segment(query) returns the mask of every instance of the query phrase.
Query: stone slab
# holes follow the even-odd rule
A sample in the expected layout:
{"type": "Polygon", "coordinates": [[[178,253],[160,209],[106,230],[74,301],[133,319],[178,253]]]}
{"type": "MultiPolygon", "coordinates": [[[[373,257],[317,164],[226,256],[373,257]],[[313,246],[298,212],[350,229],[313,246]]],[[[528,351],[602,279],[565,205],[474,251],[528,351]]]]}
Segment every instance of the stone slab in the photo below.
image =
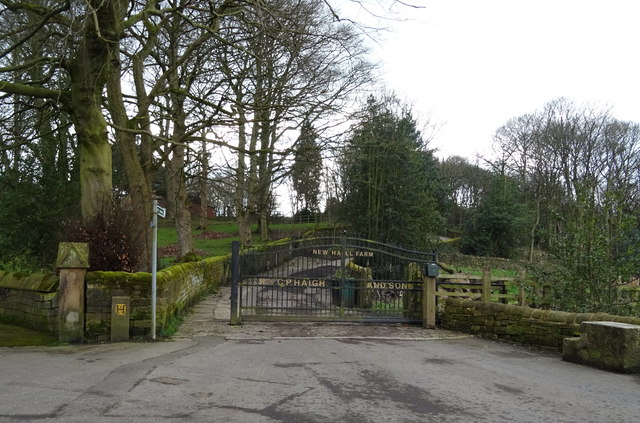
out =
{"type": "Polygon", "coordinates": [[[130,316],[130,297],[120,296],[112,296],[111,319],[111,342],[121,342],[129,340],[130,316]]]}
{"type": "Polygon", "coordinates": [[[581,323],[580,330],[581,334],[580,338],[565,338],[563,342],[563,360],[587,365],[604,369],[626,373],[640,373],[640,325],[606,321],[590,321],[581,323]]]}

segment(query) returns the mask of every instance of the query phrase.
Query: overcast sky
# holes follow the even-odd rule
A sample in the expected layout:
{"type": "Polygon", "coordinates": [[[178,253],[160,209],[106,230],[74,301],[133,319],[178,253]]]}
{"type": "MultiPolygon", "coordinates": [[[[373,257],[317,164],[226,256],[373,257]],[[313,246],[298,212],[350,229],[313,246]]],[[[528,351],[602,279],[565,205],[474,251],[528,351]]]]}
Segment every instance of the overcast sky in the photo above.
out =
{"type": "Polygon", "coordinates": [[[412,104],[417,115],[442,125],[432,145],[439,150],[439,156],[460,155],[470,158],[489,151],[494,131],[511,118],[540,109],[552,99],[563,96],[580,104],[588,102],[604,108],[611,107],[613,115],[619,119],[640,122],[640,0],[413,0],[413,4],[423,5],[422,9],[397,9],[407,20],[391,23],[394,32],[385,34],[383,43],[374,49],[374,58],[380,61],[386,85],[412,104]]]}

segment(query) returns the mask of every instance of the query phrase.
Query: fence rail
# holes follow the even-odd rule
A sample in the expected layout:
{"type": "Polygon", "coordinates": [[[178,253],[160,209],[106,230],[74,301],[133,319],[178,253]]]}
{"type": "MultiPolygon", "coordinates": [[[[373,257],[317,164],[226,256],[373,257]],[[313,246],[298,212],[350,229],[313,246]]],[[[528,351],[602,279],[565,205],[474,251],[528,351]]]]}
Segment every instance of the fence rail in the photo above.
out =
{"type": "Polygon", "coordinates": [[[527,279],[525,271],[521,271],[518,276],[492,276],[490,268],[485,268],[482,275],[476,275],[467,273],[441,274],[437,277],[435,294],[436,300],[453,297],[460,298],[479,299],[486,302],[498,302],[523,305],[535,302],[545,304],[549,296],[550,290],[548,286],[542,287],[527,279]]]}

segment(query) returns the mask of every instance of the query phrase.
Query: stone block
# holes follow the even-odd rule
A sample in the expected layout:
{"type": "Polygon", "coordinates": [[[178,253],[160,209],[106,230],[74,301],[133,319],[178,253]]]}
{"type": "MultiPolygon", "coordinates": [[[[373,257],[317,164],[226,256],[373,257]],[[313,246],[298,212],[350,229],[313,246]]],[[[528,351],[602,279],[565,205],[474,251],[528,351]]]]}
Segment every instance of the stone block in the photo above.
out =
{"type": "Polygon", "coordinates": [[[85,269],[89,268],[89,249],[87,243],[60,243],[59,246],[58,255],[56,263],[56,268],[77,269],[85,269]]]}
{"type": "Polygon", "coordinates": [[[640,325],[607,321],[597,321],[593,322],[582,322],[580,328],[581,336],[577,338],[565,338],[563,342],[563,360],[592,366],[604,369],[627,373],[640,373],[640,325]]]}
{"type": "Polygon", "coordinates": [[[112,300],[111,323],[111,341],[114,342],[129,341],[130,312],[130,297],[118,296],[114,296],[112,300]]]}
{"type": "Polygon", "coordinates": [[[61,343],[68,343],[81,342],[84,337],[85,293],[85,279],[86,269],[77,269],[61,268],[60,273],[59,304],[59,321],[58,338],[61,343]]]}

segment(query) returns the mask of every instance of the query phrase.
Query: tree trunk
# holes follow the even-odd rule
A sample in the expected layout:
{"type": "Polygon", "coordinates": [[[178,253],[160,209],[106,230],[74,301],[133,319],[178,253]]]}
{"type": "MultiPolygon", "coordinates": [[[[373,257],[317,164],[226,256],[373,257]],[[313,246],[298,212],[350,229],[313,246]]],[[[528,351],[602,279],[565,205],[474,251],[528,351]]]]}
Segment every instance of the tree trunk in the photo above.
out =
{"type": "Polygon", "coordinates": [[[182,257],[193,250],[193,243],[191,231],[191,216],[188,197],[186,190],[186,184],[184,171],[185,161],[185,147],[182,145],[174,145],[172,157],[167,165],[167,174],[168,200],[174,210],[175,226],[177,235],[179,254],[182,257]]]}
{"type": "MultiPolygon", "coordinates": [[[[234,197],[236,213],[236,218],[238,223],[240,240],[243,247],[248,247],[252,246],[251,222],[252,212],[252,190],[253,182],[251,178],[255,173],[253,164],[254,160],[252,160],[251,169],[248,176],[246,174],[246,165],[245,161],[246,157],[247,134],[245,125],[246,121],[244,110],[239,106],[238,115],[238,163],[235,174],[235,193],[234,197]]],[[[250,149],[252,152],[255,148],[255,137],[252,136],[250,149]]],[[[237,104],[242,104],[242,94],[238,93],[237,104]]]]}
{"type": "Polygon", "coordinates": [[[537,228],[540,223],[541,213],[540,215],[541,200],[539,192],[536,201],[535,219],[530,232],[528,262],[531,263],[533,262],[535,245],[535,236],[537,228]]]}
{"type": "Polygon", "coordinates": [[[268,228],[268,219],[267,212],[268,211],[264,210],[260,213],[259,230],[260,228],[260,238],[261,242],[265,242],[269,241],[268,228]]]}
{"type": "Polygon", "coordinates": [[[124,145],[120,147],[122,153],[129,190],[129,196],[131,200],[131,212],[134,216],[134,230],[139,231],[137,234],[131,234],[142,238],[140,242],[144,244],[141,250],[142,254],[140,258],[140,271],[147,271],[151,269],[151,265],[152,229],[149,223],[152,219],[153,213],[152,205],[153,197],[151,187],[146,178],[135,151],[135,145],[124,145]]]}
{"type": "Polygon", "coordinates": [[[239,214],[237,218],[239,227],[239,233],[241,245],[245,247],[249,247],[252,246],[251,218],[251,214],[248,210],[244,212],[239,214]]]}
{"type": "Polygon", "coordinates": [[[205,230],[207,225],[208,211],[208,156],[206,150],[206,140],[203,138],[202,145],[201,167],[200,184],[199,190],[200,202],[200,212],[199,229],[205,230]]]}
{"type": "MultiPolygon", "coordinates": [[[[134,223],[132,228],[135,233],[130,234],[134,240],[140,236],[141,252],[138,271],[147,271],[151,269],[152,229],[149,224],[152,218],[152,209],[151,166],[143,166],[139,157],[135,133],[123,130],[115,130],[116,143],[123,157],[123,162],[128,184],[128,192],[130,212],[133,216],[134,223]]],[[[119,72],[114,72],[108,83],[107,88],[109,111],[116,127],[125,128],[130,127],[123,100],[121,89],[121,82],[119,72]]]]}
{"type": "Polygon", "coordinates": [[[127,1],[109,0],[88,0],[89,5],[95,10],[94,19],[87,19],[85,30],[74,59],[70,61],[71,88],[70,93],[70,115],[78,137],[80,160],[81,207],[83,222],[88,223],[97,214],[105,210],[112,198],[112,162],[111,147],[108,140],[107,125],[102,109],[102,94],[106,83],[115,70],[113,64],[118,62],[120,34],[120,24],[127,5],[127,1]]]}
{"type": "Polygon", "coordinates": [[[98,214],[107,210],[112,198],[112,158],[111,147],[107,141],[106,125],[99,121],[102,117],[101,112],[95,111],[83,114],[73,119],[79,142],[80,162],[81,213],[84,223],[88,223],[98,214]],[[101,133],[104,128],[104,134],[101,133]]]}
{"type": "MultiPolygon", "coordinates": [[[[191,229],[191,212],[186,189],[185,162],[185,154],[186,148],[184,144],[184,136],[186,132],[184,106],[184,99],[181,95],[173,94],[172,99],[173,115],[172,119],[174,128],[172,138],[175,143],[172,149],[172,156],[167,165],[167,188],[168,200],[172,207],[174,212],[175,224],[180,258],[188,253],[193,251],[193,243],[191,229]]],[[[179,86],[174,83],[174,87],[179,86]]]]}
{"type": "Polygon", "coordinates": [[[168,111],[171,117],[171,125],[173,129],[171,140],[172,144],[171,151],[172,155],[167,166],[167,176],[168,200],[174,211],[175,224],[180,258],[194,250],[191,229],[191,212],[186,188],[185,159],[187,137],[185,103],[186,97],[184,92],[189,90],[189,77],[180,72],[188,72],[180,66],[180,49],[178,41],[182,32],[181,23],[177,17],[173,17],[169,27],[168,59],[170,65],[173,69],[168,74],[168,84],[170,104],[168,111]]]}

